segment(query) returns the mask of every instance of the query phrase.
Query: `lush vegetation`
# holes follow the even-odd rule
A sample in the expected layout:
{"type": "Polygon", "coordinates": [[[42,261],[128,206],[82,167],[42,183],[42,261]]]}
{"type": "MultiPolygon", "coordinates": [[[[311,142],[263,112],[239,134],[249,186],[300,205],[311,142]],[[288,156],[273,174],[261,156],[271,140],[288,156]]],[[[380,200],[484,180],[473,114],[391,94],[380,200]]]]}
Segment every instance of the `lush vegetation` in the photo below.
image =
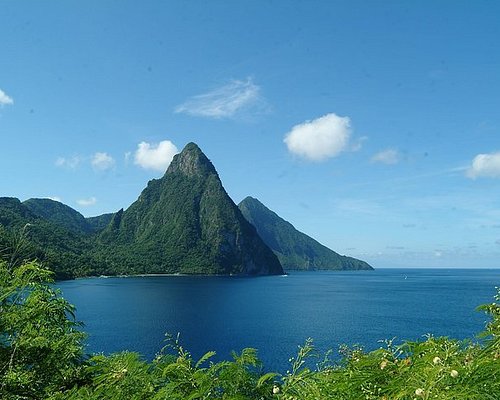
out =
{"type": "Polygon", "coordinates": [[[113,213],[106,213],[108,214],[103,214],[98,216],[85,218],[86,221],[91,230],[95,232],[99,232],[106,228],[109,224],[113,218],[115,214],[113,213]]]}
{"type": "Polygon", "coordinates": [[[0,245],[8,246],[19,231],[26,231],[26,255],[34,254],[56,273],[57,278],[61,279],[81,276],[156,273],[223,274],[282,274],[283,270],[275,254],[262,240],[254,228],[244,217],[225,191],[213,165],[194,143],[190,143],[174,159],[163,178],[150,181],[137,200],[127,210],[86,219],[80,213],[61,203],[48,199],[31,199],[22,203],[17,199],[0,197],[0,245]]]}
{"type": "MultiPolygon", "coordinates": [[[[214,353],[210,352],[197,361],[175,340],[170,339],[152,362],[147,362],[137,354],[126,352],[110,355],[85,355],[82,344],[84,339],[80,324],[76,321],[73,308],[50,283],[53,275],[36,263],[11,262],[12,257],[4,257],[7,261],[0,261],[0,398],[7,399],[219,399],[291,400],[296,399],[465,399],[492,400],[500,398],[500,305],[493,303],[479,308],[492,317],[486,327],[483,344],[431,337],[421,342],[409,342],[398,345],[389,340],[380,350],[368,352],[356,347],[340,346],[340,358],[330,359],[331,354],[321,357],[315,351],[311,341],[300,347],[297,355],[291,358],[289,371],[284,374],[266,372],[258,359],[256,349],[247,349],[233,354],[231,361],[211,362],[214,353]]],[[[500,300],[500,289],[496,301],[500,300]]]]}
{"type": "Polygon", "coordinates": [[[89,271],[93,270],[99,266],[93,256],[93,245],[91,237],[76,231],[70,230],[63,226],[32,212],[25,204],[14,198],[0,198],[0,248],[6,249],[20,259],[34,258],[42,262],[55,272],[58,279],[65,279],[84,275],[89,271]]]}
{"type": "Polygon", "coordinates": [[[63,228],[69,231],[79,233],[90,233],[93,231],[92,226],[80,213],[68,206],[60,202],[45,198],[37,199],[32,198],[25,201],[22,204],[34,214],[63,228]]]}
{"type": "Polygon", "coordinates": [[[368,263],[354,258],[340,255],[319,243],[315,240],[294,228],[294,226],[263,205],[259,200],[251,197],[246,197],[238,206],[246,219],[255,226],[259,234],[267,245],[275,252],[285,270],[360,270],[373,269],[368,263]]]}
{"type": "Polygon", "coordinates": [[[118,267],[128,266],[145,269],[156,266],[157,270],[148,272],[231,274],[279,274],[283,272],[278,260],[271,250],[267,247],[251,225],[244,219],[239,210],[225,191],[213,165],[195,144],[189,143],[181,153],[175,156],[165,175],[160,179],[150,181],[137,200],[125,211],[116,214],[110,224],[100,235],[100,241],[114,250],[105,255],[109,261],[118,267]],[[131,263],[123,255],[133,253],[136,259],[131,263]]]}

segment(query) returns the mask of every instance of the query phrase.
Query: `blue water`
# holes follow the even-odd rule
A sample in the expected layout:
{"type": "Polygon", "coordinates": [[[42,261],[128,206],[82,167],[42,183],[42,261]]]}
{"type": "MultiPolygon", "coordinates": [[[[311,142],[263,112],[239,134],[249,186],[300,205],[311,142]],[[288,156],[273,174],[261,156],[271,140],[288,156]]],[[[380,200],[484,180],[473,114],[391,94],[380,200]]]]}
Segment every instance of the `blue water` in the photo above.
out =
{"type": "Polygon", "coordinates": [[[77,318],[85,323],[85,331],[89,334],[87,351],[108,353],[126,349],[139,352],[151,360],[164,344],[164,334],[180,332],[181,342],[196,358],[210,350],[216,350],[219,359],[228,359],[231,350],[240,350],[245,347],[256,347],[267,369],[284,370],[288,359],[309,336],[320,350],[337,349],[339,344],[362,344],[367,350],[380,347],[379,340],[393,338],[415,340],[428,333],[438,336],[473,339],[484,327],[486,315],[475,311],[477,305],[494,301],[495,287],[500,284],[500,270],[380,269],[374,271],[350,272],[295,272],[285,277],[281,276],[251,278],[170,276],[115,278],[91,278],[57,283],[66,298],[77,306],[77,318]]]}

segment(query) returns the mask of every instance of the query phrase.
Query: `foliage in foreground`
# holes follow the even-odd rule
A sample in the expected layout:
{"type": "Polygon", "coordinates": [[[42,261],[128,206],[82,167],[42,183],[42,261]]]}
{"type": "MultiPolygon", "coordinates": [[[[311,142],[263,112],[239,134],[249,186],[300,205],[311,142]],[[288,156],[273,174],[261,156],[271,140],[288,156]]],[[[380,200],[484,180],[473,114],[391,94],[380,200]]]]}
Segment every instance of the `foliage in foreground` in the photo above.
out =
{"type": "MultiPolygon", "coordinates": [[[[486,328],[482,345],[445,338],[428,337],[423,341],[396,345],[388,340],[383,348],[370,352],[344,346],[340,347],[341,361],[330,361],[327,355],[320,359],[309,339],[300,349],[297,356],[290,359],[290,371],[283,375],[265,372],[254,349],[245,349],[239,354],[234,353],[232,361],[212,362],[213,351],[196,361],[182,347],[177,340],[171,340],[152,362],[146,362],[137,353],[124,352],[107,356],[102,355],[84,356],[82,342],[84,338],[75,319],[72,306],[50,285],[52,274],[33,261],[17,266],[0,261],[0,399],[199,399],[347,399],[472,399],[491,400],[500,399],[500,306],[495,303],[479,307],[492,317],[486,328]]],[[[500,301],[500,289],[495,300],[500,301]]]]}

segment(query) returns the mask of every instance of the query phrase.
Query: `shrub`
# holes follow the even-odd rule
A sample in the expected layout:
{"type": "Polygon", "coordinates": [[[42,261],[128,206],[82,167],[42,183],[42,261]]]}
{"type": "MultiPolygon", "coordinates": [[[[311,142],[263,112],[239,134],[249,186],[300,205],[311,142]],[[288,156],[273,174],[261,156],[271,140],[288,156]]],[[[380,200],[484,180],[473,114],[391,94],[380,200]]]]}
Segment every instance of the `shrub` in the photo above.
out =
{"type": "MultiPolygon", "coordinates": [[[[209,352],[196,361],[180,344],[178,338],[169,337],[167,345],[152,362],[147,362],[136,353],[124,352],[111,355],[84,356],[82,343],[84,335],[75,319],[73,307],[51,286],[52,273],[40,267],[39,263],[29,262],[16,267],[0,261],[0,399],[118,399],[179,399],[208,399],[303,400],[316,399],[365,400],[441,399],[500,400],[500,306],[496,303],[480,306],[479,310],[487,313],[491,318],[483,335],[484,340],[481,344],[442,337],[427,336],[426,340],[395,345],[391,340],[378,350],[367,352],[358,347],[340,346],[340,359],[332,361],[328,352],[321,360],[309,338],[290,361],[290,370],[284,375],[264,371],[255,349],[245,349],[240,353],[232,353],[232,361],[212,362],[213,352],[209,352]]],[[[500,289],[495,300],[500,301],[500,289]]]]}

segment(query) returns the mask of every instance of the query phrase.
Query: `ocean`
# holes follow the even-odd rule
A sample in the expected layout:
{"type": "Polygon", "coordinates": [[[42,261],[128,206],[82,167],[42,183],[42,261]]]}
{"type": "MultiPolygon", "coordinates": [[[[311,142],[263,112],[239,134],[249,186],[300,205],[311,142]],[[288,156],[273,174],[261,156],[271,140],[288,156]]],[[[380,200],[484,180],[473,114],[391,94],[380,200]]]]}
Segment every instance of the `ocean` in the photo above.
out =
{"type": "Polygon", "coordinates": [[[87,351],[110,353],[124,350],[137,351],[150,360],[165,344],[165,334],[180,335],[181,344],[196,358],[211,350],[217,351],[216,360],[229,359],[231,351],[239,351],[246,347],[257,348],[266,370],[286,371],[289,357],[296,354],[298,346],[311,337],[320,353],[330,349],[337,351],[340,344],[360,345],[369,350],[380,347],[383,340],[395,338],[396,343],[406,340],[420,340],[427,334],[474,340],[484,327],[488,316],[474,310],[479,304],[492,302],[496,286],[500,286],[500,269],[378,269],[374,271],[331,272],[292,272],[286,276],[250,277],[162,276],[91,278],[56,283],[64,295],[77,309],[77,319],[84,323],[84,330],[88,333],[87,351]]]}

